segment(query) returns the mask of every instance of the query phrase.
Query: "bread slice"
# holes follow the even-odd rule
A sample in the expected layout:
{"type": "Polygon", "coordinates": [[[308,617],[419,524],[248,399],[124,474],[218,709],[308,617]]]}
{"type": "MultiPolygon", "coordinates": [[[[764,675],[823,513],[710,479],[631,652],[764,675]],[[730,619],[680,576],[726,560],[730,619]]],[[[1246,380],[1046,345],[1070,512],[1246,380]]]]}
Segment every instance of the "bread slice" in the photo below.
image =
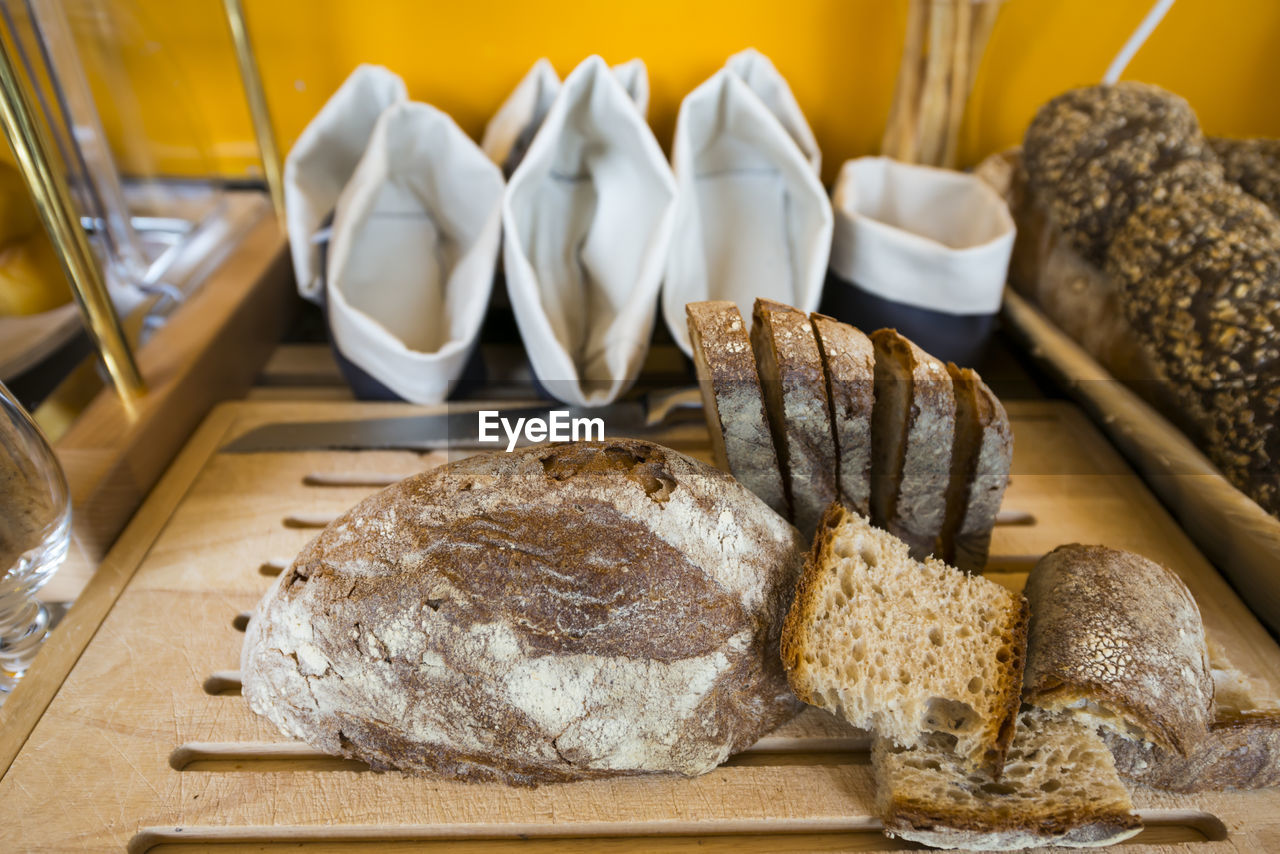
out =
{"type": "Polygon", "coordinates": [[[810,317],[821,354],[830,405],[838,468],[838,490],[842,501],[862,515],[870,515],[871,454],[872,444],[871,436],[874,395],[874,350],[869,338],[855,327],[814,312],[810,317]]]}
{"type": "Polygon", "coordinates": [[[765,411],[764,400],[746,325],[735,303],[728,301],[692,302],[686,305],[687,324],[716,465],[729,472],[779,514],[790,520],[791,515],[782,475],[765,411]]]}
{"type": "Polygon", "coordinates": [[[875,401],[872,430],[872,521],[906,542],[917,560],[935,553],[946,516],[947,495],[955,430],[955,402],[950,375],[943,364],[892,329],[880,329],[871,336],[875,351],[875,401]]]}
{"type": "Polygon", "coordinates": [[[1070,544],[1055,549],[1039,561],[1029,575],[1024,592],[1032,608],[1023,701],[1054,711],[1065,711],[1126,738],[1150,742],[1163,749],[1186,757],[1205,739],[1212,716],[1214,687],[1199,609],[1184,583],[1170,570],[1139,555],[1100,546],[1070,544]]]}
{"type": "Polygon", "coordinates": [[[1079,722],[1032,709],[1021,713],[1002,777],[974,773],[935,738],[915,749],[900,749],[884,738],[876,741],[871,755],[877,788],[877,806],[886,834],[941,848],[1005,850],[1044,846],[1091,847],[1109,845],[1134,836],[1143,827],[1106,747],[1096,733],[1079,722]]]}
{"type": "Polygon", "coordinates": [[[941,536],[939,557],[965,571],[980,571],[986,564],[992,532],[1009,476],[1013,453],[1013,434],[1006,411],[998,399],[975,371],[947,363],[956,403],[956,429],[947,499],[946,517],[941,536]]]}
{"type": "Polygon", "coordinates": [[[751,341],[764,394],[769,423],[791,503],[794,524],[806,538],[812,536],[825,510],[836,497],[836,455],[825,376],[815,335],[808,314],[771,300],[757,299],[754,305],[751,341]]]}
{"type": "Polygon", "coordinates": [[[1232,665],[1221,648],[1209,642],[1210,660],[1215,688],[1215,715],[1206,738],[1185,758],[1146,743],[1122,738],[1110,732],[1103,733],[1121,775],[1152,787],[1182,793],[1262,788],[1280,785],[1280,699],[1271,697],[1232,665]]]}
{"type": "Polygon", "coordinates": [[[971,767],[985,767],[998,774],[1012,735],[1021,684],[1028,614],[1025,599],[986,578],[967,575],[932,558],[921,564],[911,558],[905,544],[838,503],[832,505],[819,528],[783,628],[781,652],[790,685],[800,699],[841,716],[855,726],[872,729],[904,748],[921,743],[929,733],[940,732],[954,740],[955,749],[971,767]]]}

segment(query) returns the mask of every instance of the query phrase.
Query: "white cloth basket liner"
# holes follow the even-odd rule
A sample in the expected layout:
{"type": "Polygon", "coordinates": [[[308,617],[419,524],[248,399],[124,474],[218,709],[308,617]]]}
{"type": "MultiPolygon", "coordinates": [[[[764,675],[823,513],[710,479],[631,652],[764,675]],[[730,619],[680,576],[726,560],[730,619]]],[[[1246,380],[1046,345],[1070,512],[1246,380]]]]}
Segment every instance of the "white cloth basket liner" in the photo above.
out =
{"type": "Polygon", "coordinates": [[[488,304],[500,244],[503,183],[499,170],[446,114],[425,104],[405,102],[389,106],[377,121],[365,152],[336,208],[327,269],[327,304],[334,343],[345,357],[407,401],[436,404],[448,397],[475,344],[488,304]]]}
{"type": "Polygon", "coordinates": [[[726,63],[726,69],[743,80],[777,118],[795,142],[810,165],[815,175],[821,175],[821,154],[814,136],[789,86],[770,59],[754,49],[748,49],[731,56],[726,63]]]}
{"type": "Polygon", "coordinates": [[[340,195],[350,179],[366,148],[378,118],[390,104],[407,101],[406,86],[397,75],[379,66],[361,65],[354,70],[303,131],[287,156],[284,167],[284,196],[286,211],[286,225],[299,294],[308,299],[318,302],[322,290],[320,248],[314,240],[317,231],[334,210],[340,195]]]}
{"type": "MultiPolygon", "coordinates": [[[[480,146],[491,160],[502,168],[505,175],[510,176],[519,163],[543,121],[561,86],[561,81],[549,59],[539,58],[486,125],[480,146]]],[[[647,68],[641,59],[634,59],[611,69],[619,82],[631,97],[642,116],[647,116],[649,100],[649,82],[647,68]]]]}
{"type": "Polygon", "coordinates": [[[635,104],[601,58],[591,56],[569,75],[510,183],[503,203],[504,259],[508,293],[535,375],[553,397],[571,404],[589,406],[608,404],[635,382],[648,347],[671,229],[674,181],[661,150],[635,104]]]}
{"type": "Polygon", "coordinates": [[[831,257],[831,270],[865,291],[891,301],[953,315],[993,314],[999,310],[1016,228],[1005,204],[991,188],[972,175],[932,167],[904,164],[887,158],[869,157],[847,161],[841,169],[834,196],[836,222],[831,257]]]}
{"type": "Polygon", "coordinates": [[[673,151],[677,189],[675,224],[662,297],[664,318],[676,342],[686,354],[691,352],[685,317],[685,303],[711,299],[733,300],[747,318],[756,297],[767,297],[810,311],[819,307],[832,238],[833,218],[829,199],[805,156],[770,109],[742,79],[726,67],[687,96],[679,111],[673,151]]]}

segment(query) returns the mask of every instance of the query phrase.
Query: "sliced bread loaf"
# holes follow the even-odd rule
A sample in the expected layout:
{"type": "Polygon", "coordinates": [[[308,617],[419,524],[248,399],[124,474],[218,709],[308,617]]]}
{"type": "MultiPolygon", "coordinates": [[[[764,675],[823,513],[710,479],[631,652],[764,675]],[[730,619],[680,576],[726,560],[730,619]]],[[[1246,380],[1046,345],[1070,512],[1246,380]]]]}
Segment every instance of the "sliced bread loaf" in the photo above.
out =
{"type": "Polygon", "coordinates": [[[1280,785],[1280,700],[1270,696],[1230,663],[1223,650],[1209,642],[1210,658],[1215,689],[1215,716],[1205,739],[1185,758],[1148,743],[1125,739],[1107,731],[1103,736],[1122,775],[1151,787],[1179,792],[1213,791],[1270,787],[1280,785]]]}
{"type": "Polygon", "coordinates": [[[1032,608],[1023,701],[1054,711],[1065,711],[1126,738],[1151,742],[1163,749],[1186,757],[1206,737],[1213,714],[1214,687],[1199,609],[1184,583],[1170,570],[1139,555],[1104,547],[1073,544],[1059,547],[1041,559],[1029,575],[1024,592],[1032,608]]]}
{"type": "Polygon", "coordinates": [[[830,405],[838,466],[838,488],[841,500],[862,515],[870,515],[872,428],[872,416],[874,400],[874,348],[869,338],[857,328],[814,312],[811,319],[822,359],[830,405]]]}
{"type": "Polygon", "coordinates": [[[791,503],[794,523],[806,538],[812,536],[823,513],[836,496],[836,454],[830,419],[830,410],[822,361],[813,329],[807,314],[772,300],[756,299],[750,337],[765,399],[769,423],[791,503]]]}
{"type": "Polygon", "coordinates": [[[935,553],[945,520],[955,429],[955,402],[950,375],[943,364],[892,329],[880,329],[871,336],[875,351],[875,399],[872,430],[872,468],[871,521],[905,541],[917,560],[935,553]]]}
{"type": "Polygon", "coordinates": [[[784,518],[791,518],[784,483],[765,410],[763,395],[746,325],[735,303],[728,301],[710,301],[686,304],[686,312],[692,350],[714,455],[718,466],[728,471],[784,518]]]}
{"type": "Polygon", "coordinates": [[[874,744],[872,759],[877,788],[877,805],[886,834],[942,848],[1005,850],[1043,846],[1092,847],[1112,844],[1137,834],[1143,827],[1105,745],[1093,730],[1072,719],[1053,716],[1041,710],[1028,710],[1018,716],[1017,732],[1008,751],[1004,772],[998,780],[987,774],[973,774],[937,736],[915,749],[903,749],[882,738],[874,744]]]}
{"type": "Polygon", "coordinates": [[[941,536],[941,559],[964,570],[979,571],[986,565],[992,531],[1009,478],[1013,452],[1013,434],[1006,411],[998,399],[975,371],[949,363],[946,368],[951,376],[956,406],[956,430],[947,500],[946,518],[941,536]]]}
{"type": "Polygon", "coordinates": [[[914,561],[902,542],[838,503],[832,505],[818,530],[783,629],[781,650],[790,685],[800,699],[843,717],[856,727],[870,728],[902,747],[920,744],[929,733],[941,732],[954,740],[955,749],[972,767],[986,767],[998,774],[1011,737],[1019,700],[1026,638],[1027,607],[1024,599],[986,578],[967,575],[936,560],[914,561]]]}

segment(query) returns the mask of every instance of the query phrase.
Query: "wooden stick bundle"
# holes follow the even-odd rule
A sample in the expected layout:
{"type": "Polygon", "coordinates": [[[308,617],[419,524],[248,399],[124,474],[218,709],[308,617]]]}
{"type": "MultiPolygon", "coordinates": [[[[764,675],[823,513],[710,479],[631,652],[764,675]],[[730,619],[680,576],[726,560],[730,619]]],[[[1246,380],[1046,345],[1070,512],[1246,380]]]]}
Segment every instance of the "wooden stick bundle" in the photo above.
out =
{"type": "Polygon", "coordinates": [[[967,102],[974,85],[978,67],[991,35],[1002,0],[910,0],[904,49],[889,119],[882,142],[882,154],[899,160],[953,168],[956,162],[959,134],[967,102]]]}

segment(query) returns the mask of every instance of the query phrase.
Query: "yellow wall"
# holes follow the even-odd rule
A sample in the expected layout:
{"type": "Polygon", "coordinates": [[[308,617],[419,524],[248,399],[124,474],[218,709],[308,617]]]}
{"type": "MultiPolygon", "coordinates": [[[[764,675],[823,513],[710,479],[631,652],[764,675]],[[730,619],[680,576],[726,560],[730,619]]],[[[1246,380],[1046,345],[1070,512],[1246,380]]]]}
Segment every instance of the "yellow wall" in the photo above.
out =
{"type": "MultiPolygon", "coordinates": [[[[563,76],[584,56],[595,51],[613,63],[640,56],[649,66],[652,83],[651,123],[663,147],[668,147],[680,98],[719,67],[730,53],[752,45],[769,55],[788,78],[823,150],[828,182],[845,158],[876,152],[891,98],[905,24],[906,0],[642,0],[628,4],[597,0],[244,0],[281,146],[286,151],[305,124],[356,63],[382,63],[405,77],[412,96],[444,109],[477,139],[486,120],[536,58],[548,55],[563,76]]],[[[143,126],[147,145],[130,145],[129,163],[185,175],[213,170],[234,178],[255,172],[255,150],[219,0],[94,0],[111,8],[109,20],[77,11],[76,28],[95,50],[119,41],[127,58],[124,76],[140,101],[141,117],[128,120],[105,108],[111,135],[124,148],[122,128],[143,126]],[[203,138],[207,158],[189,151],[192,138],[203,138]]],[[[977,83],[962,137],[962,163],[1018,141],[1035,107],[1064,88],[1097,81],[1116,51],[1150,5],[1150,0],[1010,0],[1001,14],[977,83]]],[[[1159,84],[1188,97],[1209,133],[1280,136],[1280,112],[1273,104],[1280,82],[1280,3],[1275,0],[1180,0],[1125,76],[1159,84]]],[[[111,84],[96,72],[93,83],[104,92],[111,84]]]]}

